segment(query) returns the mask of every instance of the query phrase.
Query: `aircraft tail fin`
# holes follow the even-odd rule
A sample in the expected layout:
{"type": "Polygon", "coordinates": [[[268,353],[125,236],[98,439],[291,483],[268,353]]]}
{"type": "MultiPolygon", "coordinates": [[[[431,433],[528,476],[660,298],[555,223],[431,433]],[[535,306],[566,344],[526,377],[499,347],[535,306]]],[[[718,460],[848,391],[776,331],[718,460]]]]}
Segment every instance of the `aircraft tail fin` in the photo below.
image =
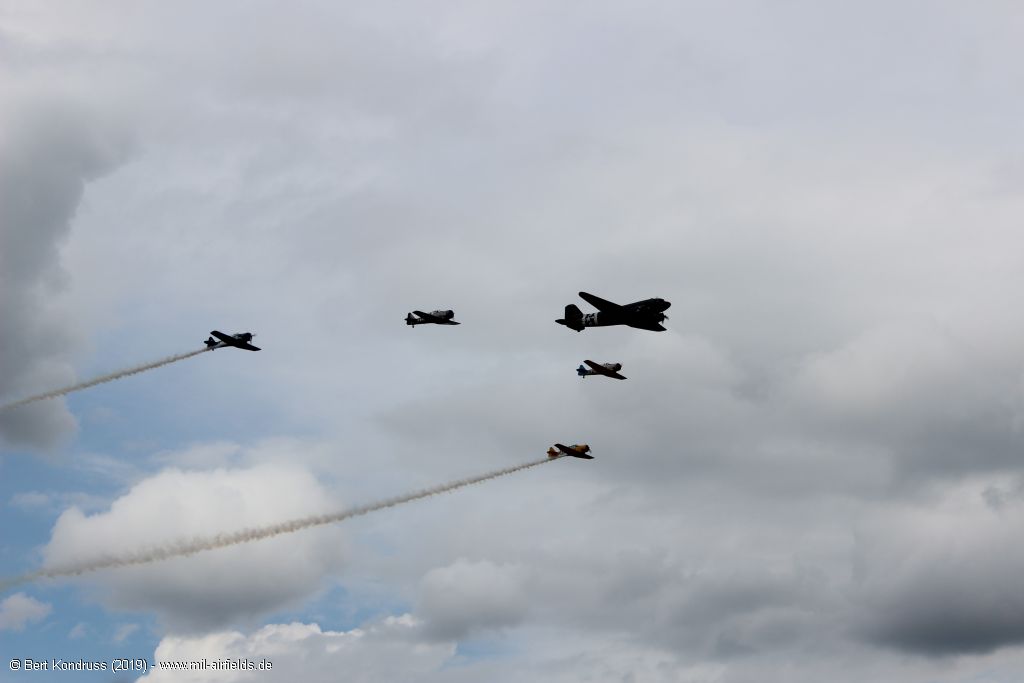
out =
{"type": "Polygon", "coordinates": [[[406,315],[405,321],[407,325],[415,325],[415,319],[411,313],[410,313],[406,315]]]}
{"type": "Polygon", "coordinates": [[[580,377],[584,377],[588,375],[588,372],[586,367],[581,364],[577,369],[577,373],[580,377]]]}
{"type": "Polygon", "coordinates": [[[559,451],[554,448],[549,448],[547,452],[548,457],[551,458],[555,458],[559,456],[560,455],[559,451]]]}
{"type": "Polygon", "coordinates": [[[582,331],[584,327],[583,322],[583,315],[581,310],[574,304],[565,306],[563,319],[557,319],[556,323],[564,325],[576,331],[582,331]]]}

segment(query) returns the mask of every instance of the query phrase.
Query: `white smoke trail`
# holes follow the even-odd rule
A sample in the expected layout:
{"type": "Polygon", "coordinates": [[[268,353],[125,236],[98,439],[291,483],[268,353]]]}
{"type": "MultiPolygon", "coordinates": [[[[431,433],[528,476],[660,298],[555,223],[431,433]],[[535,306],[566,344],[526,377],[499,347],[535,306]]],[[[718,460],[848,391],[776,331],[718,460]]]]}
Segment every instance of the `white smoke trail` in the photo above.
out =
{"type": "Polygon", "coordinates": [[[59,397],[70,393],[153,369],[189,358],[211,350],[207,348],[167,357],[157,361],[100,376],[87,381],[26,398],[0,406],[0,411],[20,406],[37,401],[59,397]]]}
{"type": "Polygon", "coordinates": [[[105,569],[120,568],[152,563],[173,558],[190,556],[202,552],[265,539],[314,527],[340,522],[351,518],[462,488],[534,467],[564,457],[559,455],[467,478],[430,488],[333,513],[309,516],[266,526],[187,540],[180,540],[134,553],[96,558],[63,566],[41,569],[19,576],[0,581],[0,591],[40,579],[74,576],[105,569]]]}

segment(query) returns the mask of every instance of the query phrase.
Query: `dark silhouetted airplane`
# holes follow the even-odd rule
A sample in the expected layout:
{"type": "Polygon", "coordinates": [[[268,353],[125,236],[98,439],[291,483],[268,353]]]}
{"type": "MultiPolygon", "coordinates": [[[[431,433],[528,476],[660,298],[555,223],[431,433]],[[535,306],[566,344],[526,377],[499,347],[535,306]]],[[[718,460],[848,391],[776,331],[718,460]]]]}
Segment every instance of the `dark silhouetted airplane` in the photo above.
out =
{"type": "Polygon", "coordinates": [[[653,298],[625,305],[619,305],[582,291],[578,295],[599,310],[598,312],[585,314],[575,305],[571,304],[565,307],[565,317],[555,321],[578,332],[587,327],[626,325],[636,328],[654,331],[666,331],[661,323],[669,318],[663,313],[672,303],[659,298],[653,298]]]}
{"type": "Polygon", "coordinates": [[[423,324],[457,325],[461,324],[453,320],[454,314],[453,310],[437,310],[429,313],[418,311],[414,311],[408,314],[405,320],[407,325],[412,326],[423,324]]]}
{"type": "Polygon", "coordinates": [[[594,459],[593,455],[589,455],[590,447],[586,444],[576,444],[571,446],[567,446],[562,444],[556,443],[554,446],[548,449],[547,454],[549,458],[554,458],[562,456],[569,456],[584,459],[594,459]]]}
{"type": "Polygon", "coordinates": [[[249,343],[256,334],[249,332],[228,335],[215,330],[210,332],[211,336],[204,342],[209,350],[213,350],[230,346],[241,349],[252,351],[257,351],[262,350],[249,343]]]}
{"type": "Polygon", "coordinates": [[[580,377],[584,377],[594,375],[600,375],[622,380],[628,379],[618,372],[622,367],[621,363],[599,363],[589,360],[584,361],[590,369],[581,365],[577,368],[577,372],[580,377]]]}

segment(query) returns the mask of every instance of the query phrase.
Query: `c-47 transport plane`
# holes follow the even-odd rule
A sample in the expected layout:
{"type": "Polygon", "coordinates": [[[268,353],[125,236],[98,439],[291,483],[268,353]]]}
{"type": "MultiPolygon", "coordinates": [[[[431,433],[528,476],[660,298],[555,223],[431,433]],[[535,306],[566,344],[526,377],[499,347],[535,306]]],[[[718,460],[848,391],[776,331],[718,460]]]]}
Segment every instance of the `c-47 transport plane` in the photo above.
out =
{"type": "Polygon", "coordinates": [[[562,444],[556,443],[554,446],[548,449],[547,454],[549,458],[554,458],[562,456],[569,456],[584,459],[594,459],[593,455],[589,455],[590,447],[586,444],[576,444],[571,446],[567,446],[562,444]]]}
{"type": "Polygon", "coordinates": [[[204,342],[209,350],[213,350],[230,346],[241,349],[252,351],[257,351],[262,350],[250,343],[255,334],[250,332],[238,333],[230,335],[214,330],[209,334],[213,335],[204,342]]]}
{"type": "Polygon", "coordinates": [[[618,372],[622,367],[621,363],[599,363],[589,360],[583,361],[590,369],[581,364],[577,369],[577,372],[580,377],[584,377],[594,375],[601,375],[621,380],[628,379],[618,372]]]}
{"type": "Polygon", "coordinates": [[[585,314],[575,305],[571,304],[565,307],[565,317],[555,321],[578,332],[587,327],[622,325],[653,331],[666,331],[661,323],[669,318],[663,313],[672,304],[658,297],[624,305],[619,305],[582,291],[578,295],[599,310],[598,312],[585,314]]]}
{"type": "Polygon", "coordinates": [[[436,310],[429,313],[418,311],[414,311],[408,314],[405,320],[407,325],[412,326],[423,324],[457,325],[461,324],[453,320],[454,314],[453,310],[436,310]]]}

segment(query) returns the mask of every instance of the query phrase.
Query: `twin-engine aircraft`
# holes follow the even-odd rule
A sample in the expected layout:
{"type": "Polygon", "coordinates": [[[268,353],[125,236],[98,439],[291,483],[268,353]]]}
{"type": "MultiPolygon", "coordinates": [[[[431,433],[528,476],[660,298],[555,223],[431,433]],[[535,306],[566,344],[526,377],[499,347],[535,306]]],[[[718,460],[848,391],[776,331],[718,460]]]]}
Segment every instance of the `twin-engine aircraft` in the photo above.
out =
{"type": "Polygon", "coordinates": [[[591,360],[585,360],[584,362],[590,369],[581,364],[577,369],[577,374],[581,377],[596,375],[600,375],[621,380],[628,379],[618,372],[622,367],[621,363],[597,363],[591,360]]]}
{"type": "Polygon", "coordinates": [[[255,334],[250,332],[238,333],[230,335],[214,330],[209,334],[213,335],[204,342],[209,350],[213,350],[230,346],[241,349],[252,351],[257,351],[262,350],[250,343],[255,334]]]}
{"type": "Polygon", "coordinates": [[[598,312],[585,314],[574,304],[566,305],[564,317],[555,321],[578,332],[587,327],[622,325],[653,331],[666,331],[661,323],[669,318],[663,313],[672,303],[659,298],[653,298],[625,305],[619,305],[582,291],[578,295],[599,310],[598,312]]]}
{"type": "Polygon", "coordinates": [[[554,458],[562,456],[569,456],[584,459],[594,459],[593,455],[589,455],[590,447],[586,444],[576,444],[571,446],[567,446],[562,444],[556,443],[554,446],[548,449],[547,454],[549,458],[554,458]]]}
{"type": "Polygon", "coordinates": [[[421,324],[460,325],[460,323],[453,320],[454,314],[453,310],[437,310],[429,313],[418,311],[414,311],[408,314],[405,320],[406,324],[410,326],[421,324]]]}

